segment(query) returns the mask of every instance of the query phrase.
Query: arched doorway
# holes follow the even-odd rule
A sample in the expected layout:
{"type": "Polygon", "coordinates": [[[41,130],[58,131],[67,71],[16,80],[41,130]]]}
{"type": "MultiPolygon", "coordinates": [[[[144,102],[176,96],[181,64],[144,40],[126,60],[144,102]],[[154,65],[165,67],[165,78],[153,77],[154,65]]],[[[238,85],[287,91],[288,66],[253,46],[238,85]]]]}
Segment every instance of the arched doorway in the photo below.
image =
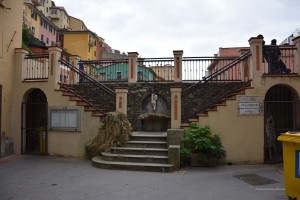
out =
{"type": "Polygon", "coordinates": [[[31,154],[40,154],[42,155],[47,154],[47,112],[48,108],[46,95],[39,89],[34,89],[29,91],[28,91],[24,98],[24,102],[22,102],[22,147],[21,152],[31,154]]]}
{"type": "Polygon", "coordinates": [[[299,130],[300,126],[300,122],[298,121],[300,112],[299,111],[299,97],[297,93],[294,89],[289,86],[285,85],[275,85],[268,90],[265,97],[265,114],[264,118],[265,123],[264,146],[264,159],[265,163],[271,163],[282,162],[282,143],[277,141],[277,137],[282,133],[289,131],[299,130]]]}

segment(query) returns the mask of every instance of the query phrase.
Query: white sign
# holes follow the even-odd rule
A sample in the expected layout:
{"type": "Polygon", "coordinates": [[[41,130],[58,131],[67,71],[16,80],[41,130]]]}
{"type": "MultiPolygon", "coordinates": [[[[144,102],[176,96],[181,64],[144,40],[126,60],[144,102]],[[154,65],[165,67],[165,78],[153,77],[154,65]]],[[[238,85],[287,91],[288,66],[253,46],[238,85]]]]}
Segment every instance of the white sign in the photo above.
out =
{"type": "Polygon", "coordinates": [[[241,96],[237,96],[238,110],[238,115],[261,115],[263,112],[263,97],[259,96],[243,96],[239,95],[241,96]]]}

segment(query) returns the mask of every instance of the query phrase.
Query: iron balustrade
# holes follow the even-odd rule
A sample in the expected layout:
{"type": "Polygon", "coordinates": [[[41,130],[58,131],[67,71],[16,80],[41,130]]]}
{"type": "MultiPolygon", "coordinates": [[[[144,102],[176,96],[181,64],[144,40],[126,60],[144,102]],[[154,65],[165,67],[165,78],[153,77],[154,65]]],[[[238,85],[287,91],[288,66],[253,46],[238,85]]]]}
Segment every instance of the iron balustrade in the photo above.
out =
{"type": "Polygon", "coordinates": [[[26,80],[41,80],[48,79],[49,71],[49,55],[47,54],[38,54],[34,55],[26,55],[25,58],[25,69],[23,75],[23,79],[26,80]]]}
{"type": "Polygon", "coordinates": [[[287,45],[279,46],[266,45],[265,47],[264,45],[263,55],[264,59],[263,60],[264,64],[263,65],[263,70],[264,74],[277,74],[275,75],[282,74],[295,74],[299,73],[295,65],[295,57],[296,51],[297,49],[295,45],[285,46],[287,45]],[[278,49],[279,53],[274,50],[274,47],[278,49]],[[269,58],[271,53],[271,61],[269,61],[268,56],[269,58]],[[273,62],[274,67],[271,67],[271,66],[273,62]]]}
{"type": "Polygon", "coordinates": [[[140,82],[170,82],[174,81],[174,75],[175,71],[174,68],[174,58],[138,58],[137,65],[137,81],[140,82]]]}
{"type": "MultiPolygon", "coordinates": [[[[183,57],[182,64],[182,80],[185,81],[200,81],[206,79],[206,77],[208,77],[212,74],[218,71],[223,69],[226,66],[234,61],[237,57],[183,57]]],[[[234,66],[228,70],[224,71],[225,72],[220,74],[216,77],[214,77],[214,80],[233,80],[241,78],[238,75],[239,71],[239,67],[238,66],[234,66]]]]}
{"type": "Polygon", "coordinates": [[[80,61],[79,64],[83,71],[91,76],[96,80],[100,82],[123,82],[128,80],[128,59],[124,59],[108,60],[102,59],[104,60],[83,61],[80,61]]]}

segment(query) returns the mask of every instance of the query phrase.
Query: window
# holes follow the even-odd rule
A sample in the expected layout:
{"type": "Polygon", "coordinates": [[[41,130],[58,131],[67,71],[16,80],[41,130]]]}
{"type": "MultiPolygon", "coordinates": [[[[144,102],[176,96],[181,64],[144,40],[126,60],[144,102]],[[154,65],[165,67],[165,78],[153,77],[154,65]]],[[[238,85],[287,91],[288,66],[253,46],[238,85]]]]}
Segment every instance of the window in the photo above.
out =
{"type": "Polygon", "coordinates": [[[96,56],[96,51],[94,51],[94,56],[96,56]]]}
{"type": "Polygon", "coordinates": [[[46,43],[49,44],[49,38],[46,38],[46,43]]]}
{"type": "Polygon", "coordinates": [[[51,14],[57,14],[57,10],[55,9],[56,10],[51,10],[51,14]]]}
{"type": "Polygon", "coordinates": [[[43,20],[41,18],[40,25],[43,26],[43,20]]]}
{"type": "Polygon", "coordinates": [[[31,30],[33,35],[35,34],[35,28],[33,26],[31,30]]]}
{"type": "Polygon", "coordinates": [[[106,73],[102,72],[101,72],[99,76],[99,80],[102,81],[106,81],[106,73]]]}
{"type": "Polygon", "coordinates": [[[137,74],[137,79],[139,80],[143,80],[143,72],[142,71],[138,71],[137,74]]]}
{"type": "Polygon", "coordinates": [[[51,41],[51,45],[54,46],[55,44],[55,42],[53,41],[51,41]]]}
{"type": "Polygon", "coordinates": [[[122,72],[121,71],[117,71],[116,73],[117,77],[117,80],[121,80],[122,78],[122,72]]]}
{"type": "Polygon", "coordinates": [[[45,35],[41,34],[41,41],[44,41],[44,36],[45,35]]]}
{"type": "Polygon", "coordinates": [[[49,118],[48,124],[49,130],[53,130],[70,131],[80,131],[80,107],[76,106],[69,106],[65,107],[49,107],[49,112],[48,120],[49,118]]]}

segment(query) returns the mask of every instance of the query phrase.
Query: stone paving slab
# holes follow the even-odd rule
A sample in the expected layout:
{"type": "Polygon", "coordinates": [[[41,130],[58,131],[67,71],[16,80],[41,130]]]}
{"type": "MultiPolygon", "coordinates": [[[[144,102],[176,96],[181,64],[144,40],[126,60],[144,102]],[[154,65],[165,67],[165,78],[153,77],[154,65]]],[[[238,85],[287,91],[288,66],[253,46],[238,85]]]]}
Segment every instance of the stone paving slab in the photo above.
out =
{"type": "Polygon", "coordinates": [[[243,165],[221,166],[210,168],[195,168],[187,167],[172,173],[144,172],[140,172],[117,170],[110,170],[100,169],[92,166],[91,161],[86,159],[53,157],[47,156],[17,155],[13,155],[8,157],[0,159],[0,200],[7,200],[100,200],[184,200],[216,200],[220,199],[225,200],[287,200],[284,190],[283,170],[281,166],[265,165],[243,165]],[[277,182],[271,184],[254,186],[238,179],[235,176],[242,174],[255,174],[275,181],[277,182]]]}

